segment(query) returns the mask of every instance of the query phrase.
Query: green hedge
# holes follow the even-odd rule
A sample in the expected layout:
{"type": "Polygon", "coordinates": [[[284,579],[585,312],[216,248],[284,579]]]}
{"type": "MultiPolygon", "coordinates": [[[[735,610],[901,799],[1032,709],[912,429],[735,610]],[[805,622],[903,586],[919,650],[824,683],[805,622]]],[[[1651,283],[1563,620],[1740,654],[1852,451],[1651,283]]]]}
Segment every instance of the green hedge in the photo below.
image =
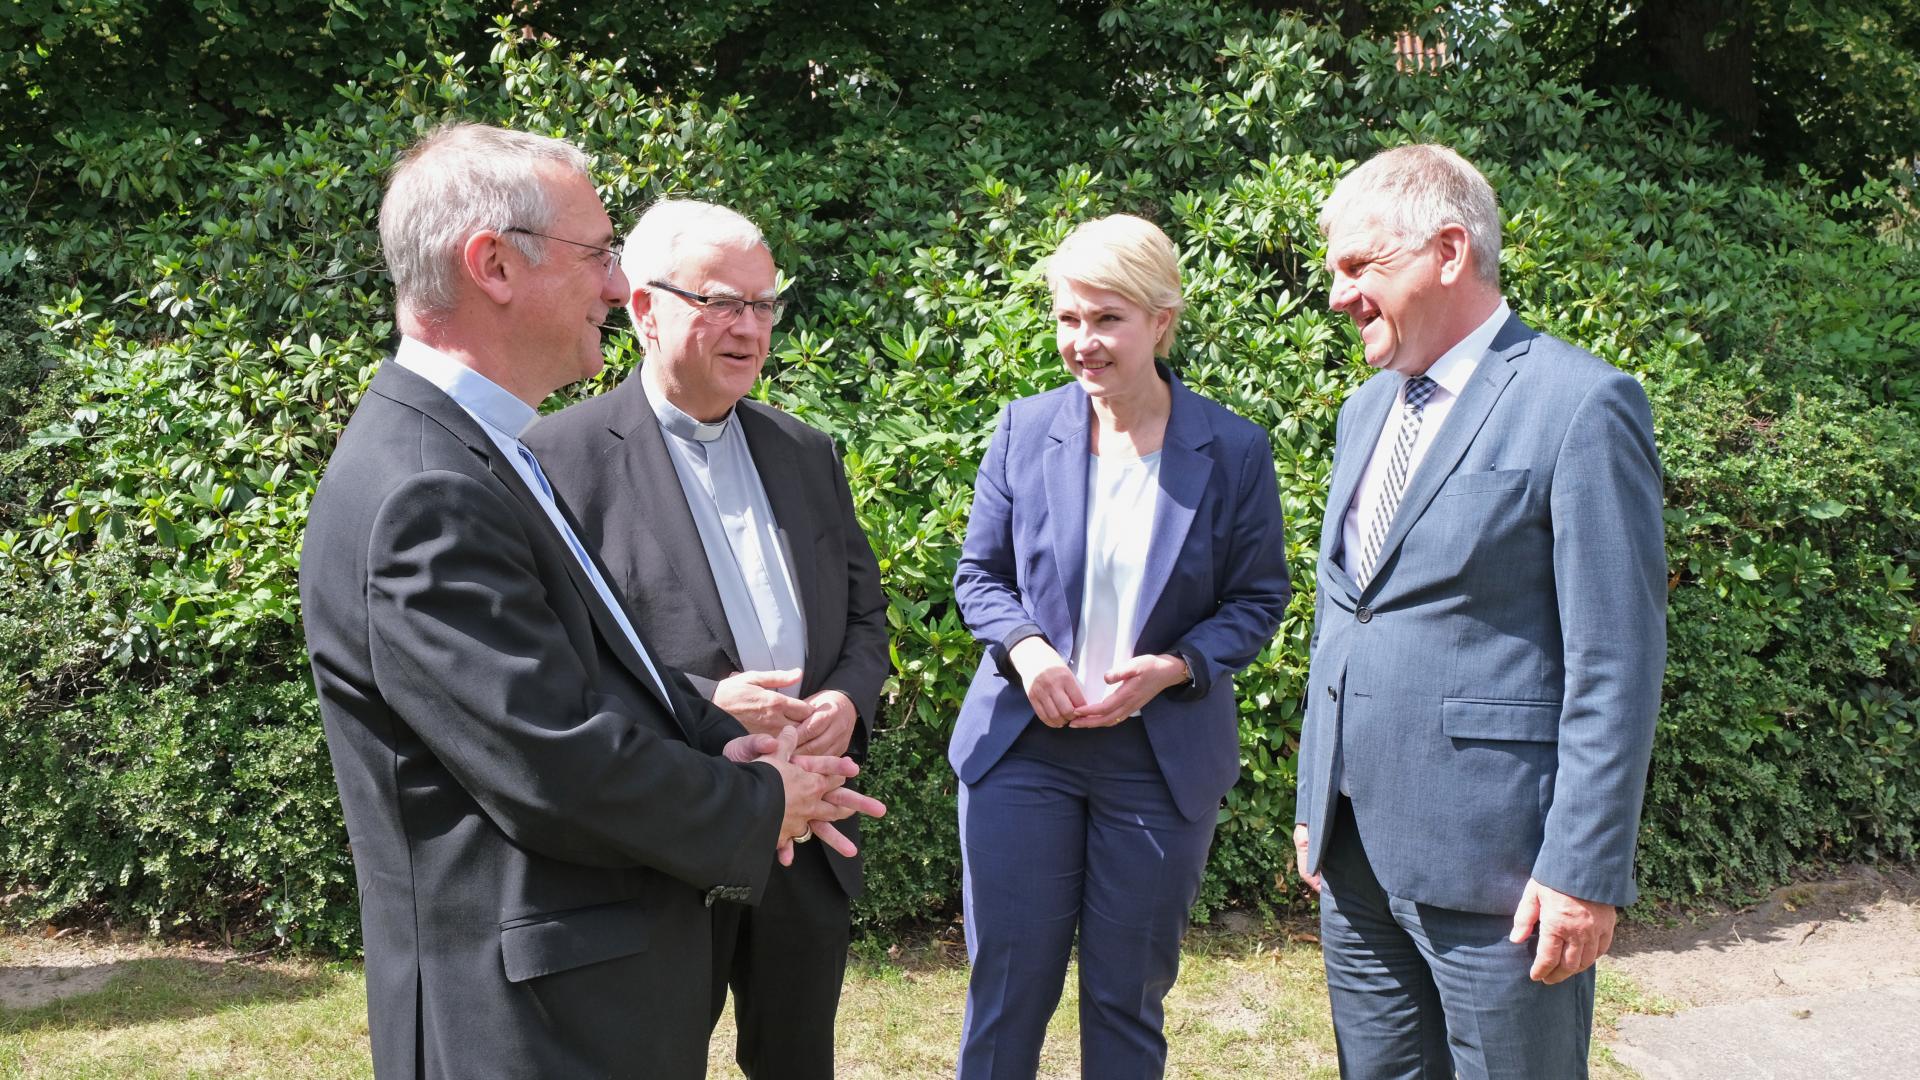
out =
{"type": "MultiPolygon", "coordinates": [[[[573,137],[597,155],[600,188],[619,222],[666,193],[714,197],[759,219],[800,304],[775,342],[763,396],[836,435],[887,585],[896,667],[866,783],[894,812],[871,828],[863,925],[879,929],[953,910],[959,861],[944,740],[978,654],[952,604],[950,582],[976,466],[1000,403],[1063,382],[1035,262],[1079,219],[1123,209],[1158,219],[1179,243],[1191,304],[1174,360],[1189,383],[1272,430],[1297,596],[1274,644],[1239,682],[1244,775],[1225,808],[1200,906],[1297,900],[1285,872],[1314,555],[1338,403],[1368,375],[1351,331],[1327,311],[1314,214],[1339,172],[1383,145],[1428,138],[1457,145],[1493,179],[1507,216],[1506,288],[1522,316],[1640,375],[1653,401],[1668,476],[1671,662],[1642,843],[1642,886],[1656,900],[1731,899],[1822,859],[1912,856],[1920,808],[1915,573],[1920,547],[1920,258],[1872,236],[1886,191],[1833,192],[1811,176],[1783,185],[1711,143],[1698,120],[1632,92],[1611,100],[1539,79],[1540,62],[1495,27],[1456,27],[1462,61],[1433,76],[1399,74],[1383,46],[1269,15],[1144,2],[1102,15],[1096,33],[1131,76],[1094,110],[976,101],[962,80],[906,93],[869,73],[822,87],[826,120],[799,126],[793,105],[664,95],[617,60],[584,60],[503,24],[488,59],[393,57],[278,131],[231,140],[167,128],[72,140],[49,167],[74,187],[66,203],[0,224],[0,263],[41,284],[32,318],[0,309],[0,570],[0,862],[16,919],[104,912],[159,928],[261,932],[327,948],[353,948],[352,875],[300,645],[294,565],[308,501],[330,447],[394,333],[373,223],[383,171],[418,132],[455,114],[573,137]]],[[[619,337],[602,381],[571,393],[594,394],[636,361],[631,338],[619,337]]]]}

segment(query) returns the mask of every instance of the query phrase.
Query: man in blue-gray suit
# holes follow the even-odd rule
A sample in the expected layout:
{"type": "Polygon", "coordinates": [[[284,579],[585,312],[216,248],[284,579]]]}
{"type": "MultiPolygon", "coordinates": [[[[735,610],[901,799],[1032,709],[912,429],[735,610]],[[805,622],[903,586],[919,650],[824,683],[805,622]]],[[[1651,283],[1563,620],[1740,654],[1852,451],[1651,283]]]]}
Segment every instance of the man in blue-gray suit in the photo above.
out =
{"type": "Polygon", "coordinates": [[[1490,184],[1456,152],[1429,144],[1384,152],[1342,179],[1322,212],[1333,308],[1352,318],[1376,375],[1342,407],[1317,572],[1318,596],[1294,835],[1301,875],[1320,892],[1323,951],[1344,1077],[1585,1077],[1596,959],[1609,948],[1618,908],[1634,900],[1633,854],[1665,659],[1665,584],[1660,475],[1648,402],[1636,381],[1584,351],[1530,329],[1509,311],[1498,289],[1499,214],[1490,184]]]}

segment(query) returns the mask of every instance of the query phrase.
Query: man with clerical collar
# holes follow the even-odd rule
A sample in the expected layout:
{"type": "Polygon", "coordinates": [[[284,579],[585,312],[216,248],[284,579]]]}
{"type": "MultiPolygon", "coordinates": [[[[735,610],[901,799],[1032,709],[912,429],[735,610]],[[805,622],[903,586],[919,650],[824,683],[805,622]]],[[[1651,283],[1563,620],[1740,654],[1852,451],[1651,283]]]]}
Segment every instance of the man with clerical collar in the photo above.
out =
{"type": "Polygon", "coordinates": [[[718,900],[755,900],[774,874],[775,854],[806,834],[846,845],[829,821],[883,808],[841,786],[854,763],[838,756],[795,757],[796,735],[749,734],[666,663],[652,627],[641,629],[553,495],[547,473],[518,438],[548,394],[600,370],[602,322],[627,293],[608,220],[579,149],[557,140],[475,124],[451,124],[424,137],[397,165],[379,214],[382,246],[395,285],[400,347],[375,376],[338,443],[310,509],[299,581],[306,638],[359,885],[373,1066],[376,1077],[638,1077],[695,1080],[706,1075],[709,910],[718,900]]]}
{"type": "MultiPolygon", "coordinates": [[[[747,399],[770,351],[771,331],[783,312],[774,260],[758,228],[736,211],[697,201],[665,199],[644,213],[624,245],[629,308],[646,360],[614,390],[548,417],[528,432],[528,444],[556,476],[556,489],[666,663],[686,671],[700,691],[754,732],[794,732],[800,754],[863,756],[889,663],[885,611],[877,564],[855,516],[839,453],[828,436],[773,408],[747,399]]],[[[832,1077],[834,1024],[850,932],[849,903],[861,887],[861,863],[817,844],[801,843],[792,865],[777,870],[758,906],[714,906],[714,983],[709,1015],[717,1022],[729,983],[734,991],[738,1065],[752,1079],[832,1077]]]]}

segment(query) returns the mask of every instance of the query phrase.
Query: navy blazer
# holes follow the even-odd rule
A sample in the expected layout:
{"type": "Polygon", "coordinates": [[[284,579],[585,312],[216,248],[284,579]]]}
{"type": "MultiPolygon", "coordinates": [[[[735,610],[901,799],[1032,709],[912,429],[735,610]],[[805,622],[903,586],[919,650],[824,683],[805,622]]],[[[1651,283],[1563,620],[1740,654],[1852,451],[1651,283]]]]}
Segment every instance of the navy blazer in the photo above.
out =
{"type": "Polygon", "coordinates": [[[1512,317],[1500,329],[1409,482],[1366,587],[1359,587],[1342,567],[1342,521],[1404,378],[1381,372],[1352,395],[1341,410],[1318,568],[1318,595],[1306,714],[1298,760],[1297,821],[1310,826],[1309,869],[1321,865],[1337,805],[1336,747],[1370,865],[1390,896],[1456,910],[1506,915],[1516,908],[1529,877],[1569,895],[1619,906],[1634,900],[1633,854],[1664,670],[1666,581],[1660,469],[1647,397],[1633,377],[1512,317]]]}
{"type": "MultiPolygon", "coordinates": [[[[1142,609],[1147,611],[1134,654],[1176,653],[1188,659],[1194,682],[1162,693],[1141,710],[1150,743],[1179,811],[1191,821],[1214,812],[1239,775],[1239,749],[1232,675],[1256,659],[1281,622],[1289,597],[1283,525],[1269,440],[1264,429],[1187,389],[1162,366],[1173,395],[1159,470],[1160,491],[1151,526],[1142,609]]],[[[963,783],[977,782],[1036,717],[1006,650],[1037,630],[1066,658],[1073,652],[1083,594],[1091,414],[1088,397],[1077,382],[1015,402],[1004,409],[977,477],[969,525],[955,579],[956,597],[969,630],[989,647],[964,699],[949,749],[949,760],[963,783]]]]}

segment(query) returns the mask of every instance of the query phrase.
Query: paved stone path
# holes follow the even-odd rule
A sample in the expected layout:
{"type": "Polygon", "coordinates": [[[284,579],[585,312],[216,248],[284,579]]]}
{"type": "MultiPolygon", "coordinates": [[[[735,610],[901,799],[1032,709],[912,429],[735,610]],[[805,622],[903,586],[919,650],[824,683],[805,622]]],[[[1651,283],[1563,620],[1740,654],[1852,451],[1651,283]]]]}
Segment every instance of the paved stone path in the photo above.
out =
{"type": "Polygon", "coordinates": [[[1861,990],[1686,1009],[1672,1016],[1630,1016],[1623,1020],[1612,1046],[1616,1059],[1649,1080],[1913,1080],[1920,1075],[1920,978],[1861,990]]]}

